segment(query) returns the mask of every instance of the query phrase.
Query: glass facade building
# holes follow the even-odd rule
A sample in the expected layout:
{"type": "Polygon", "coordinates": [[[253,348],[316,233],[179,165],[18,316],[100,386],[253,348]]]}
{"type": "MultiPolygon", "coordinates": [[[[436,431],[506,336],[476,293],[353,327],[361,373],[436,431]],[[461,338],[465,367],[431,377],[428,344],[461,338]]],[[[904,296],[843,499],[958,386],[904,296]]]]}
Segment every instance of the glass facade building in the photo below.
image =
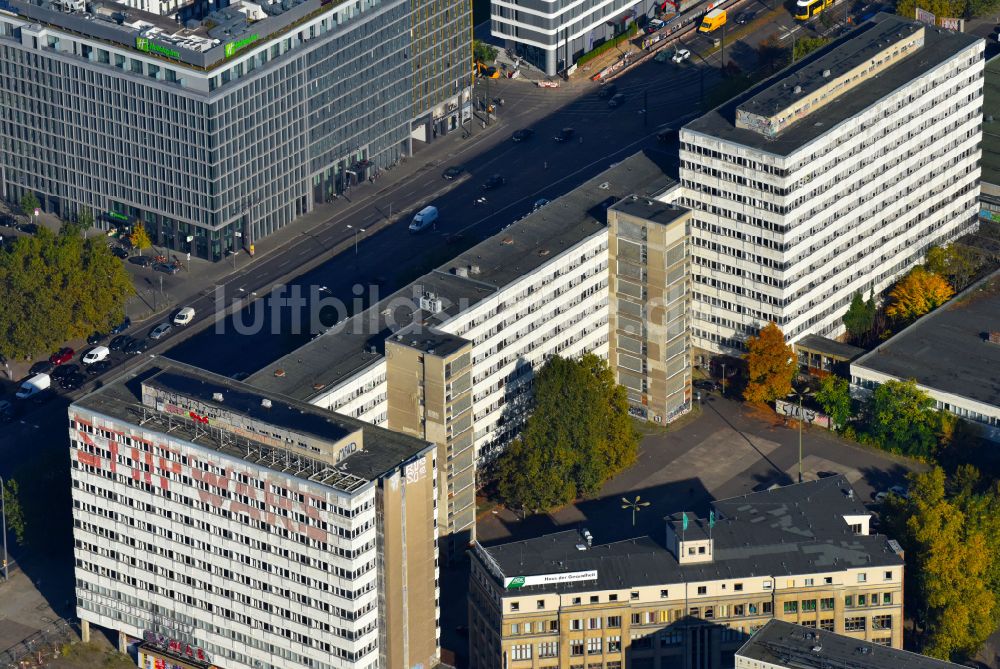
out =
{"type": "MultiPolygon", "coordinates": [[[[471,13],[468,1],[369,0],[337,4],[310,0],[274,34],[256,34],[225,44],[205,38],[204,54],[173,47],[193,43],[146,39],[125,31],[117,43],[98,16],[64,13],[10,0],[0,6],[0,193],[12,202],[33,191],[46,212],[70,219],[86,206],[106,228],[143,222],[157,246],[213,261],[252,245],[331,197],[411,152],[413,139],[428,141],[459,126],[468,107],[471,54],[471,13]]],[[[276,19],[249,26],[274,27],[276,19]]]]}

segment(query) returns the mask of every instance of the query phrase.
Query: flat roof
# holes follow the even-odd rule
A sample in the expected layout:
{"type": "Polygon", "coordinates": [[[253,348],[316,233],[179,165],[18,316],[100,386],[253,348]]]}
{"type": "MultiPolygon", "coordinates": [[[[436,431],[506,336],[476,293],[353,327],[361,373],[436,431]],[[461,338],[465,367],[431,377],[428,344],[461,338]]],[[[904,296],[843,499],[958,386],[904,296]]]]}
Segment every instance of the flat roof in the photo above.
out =
{"type": "Polygon", "coordinates": [[[821,336],[813,334],[809,334],[796,341],[793,346],[799,349],[799,347],[840,359],[849,361],[857,358],[865,353],[865,349],[821,336]]]}
{"type": "Polygon", "coordinates": [[[606,225],[606,208],[631,193],[650,199],[676,183],[665,174],[670,157],[658,151],[641,151],[627,158],[458,256],[381,301],[250,376],[246,382],[262,389],[281,393],[302,400],[313,398],[380,361],[384,354],[385,339],[396,332],[412,326],[436,327],[555,259],[565,251],[604,229],[606,225]],[[421,307],[421,298],[429,294],[441,300],[440,311],[435,313],[421,307]]]}
{"type": "Polygon", "coordinates": [[[276,471],[326,485],[347,492],[353,492],[369,481],[374,480],[434,446],[420,439],[374,426],[369,423],[336,413],[274,393],[263,392],[246,384],[163,357],[159,357],[72,403],[76,407],[101,414],[145,430],[159,432],[276,471]],[[254,440],[246,435],[221,430],[218,426],[199,427],[179,416],[163,412],[142,403],[142,384],[202,400],[263,422],[297,431],[301,430],[331,441],[342,438],[359,429],[363,431],[364,446],[341,460],[334,466],[289,450],[281,468],[270,454],[286,450],[254,440]],[[221,392],[224,398],[221,403],[211,398],[214,392],[221,392]],[[262,407],[262,398],[272,401],[269,410],[262,407]]]}
{"type": "Polygon", "coordinates": [[[960,665],[903,650],[891,648],[860,639],[805,627],[777,619],[771,619],[760,629],[736,652],[736,656],[784,667],[800,669],[900,669],[959,669],[960,665]]]}
{"type": "Polygon", "coordinates": [[[847,62],[857,52],[866,48],[873,38],[888,29],[899,29],[912,24],[914,20],[884,13],[880,13],[849,33],[700,117],[685,125],[681,130],[698,133],[782,157],[788,156],[866,109],[914,79],[932,70],[977,42],[983,42],[979,37],[926,26],[924,44],[916,52],[852,88],[849,92],[818,108],[772,137],[744,128],[736,128],[736,108],[761,96],[774,95],[773,90],[792,89],[802,81],[812,80],[829,63],[847,62]]]}
{"type": "Polygon", "coordinates": [[[444,357],[452,354],[471,344],[469,340],[439,330],[424,328],[417,325],[412,325],[401,330],[397,331],[392,339],[396,343],[413,348],[429,354],[444,357]]]}
{"type": "Polygon", "coordinates": [[[668,225],[685,216],[690,210],[670,202],[663,202],[655,199],[636,196],[634,197],[626,197],[611,207],[616,211],[664,225],[668,225]]]}
{"type": "MultiPolygon", "coordinates": [[[[836,476],[714,502],[716,521],[711,533],[714,542],[713,561],[681,565],[659,540],[646,536],[579,549],[584,542],[579,531],[569,530],[527,540],[482,547],[506,577],[541,575],[597,570],[597,580],[556,583],[524,587],[514,592],[577,592],[716,580],[803,574],[854,568],[903,565],[903,560],[887,537],[880,535],[855,536],[843,516],[870,515],[851,490],[848,480],[836,476]]],[[[702,540],[706,522],[699,521],[688,528],[702,540]]]]}
{"type": "Polygon", "coordinates": [[[981,166],[982,170],[982,181],[1000,187],[1000,56],[995,56],[986,63],[984,75],[983,129],[981,166]]]}
{"type": "Polygon", "coordinates": [[[917,321],[851,364],[852,374],[857,367],[867,369],[901,379],[913,379],[921,386],[964,397],[1000,408],[1000,345],[988,342],[988,333],[1000,331],[1000,270],[974,285],[946,304],[917,321]]]}

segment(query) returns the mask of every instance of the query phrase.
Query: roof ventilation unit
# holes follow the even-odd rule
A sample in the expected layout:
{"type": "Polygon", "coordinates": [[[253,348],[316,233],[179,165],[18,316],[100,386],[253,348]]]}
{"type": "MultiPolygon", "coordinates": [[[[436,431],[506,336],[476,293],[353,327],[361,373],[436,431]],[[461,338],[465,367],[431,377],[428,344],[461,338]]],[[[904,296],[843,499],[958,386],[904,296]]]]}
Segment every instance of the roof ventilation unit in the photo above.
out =
{"type": "Polygon", "coordinates": [[[261,407],[266,409],[270,409],[272,407],[272,403],[270,399],[266,398],[262,398],[261,401],[261,407]]]}
{"type": "Polygon", "coordinates": [[[224,399],[223,394],[219,392],[215,392],[212,396],[213,401],[220,402],[220,403],[224,401],[224,399]]]}

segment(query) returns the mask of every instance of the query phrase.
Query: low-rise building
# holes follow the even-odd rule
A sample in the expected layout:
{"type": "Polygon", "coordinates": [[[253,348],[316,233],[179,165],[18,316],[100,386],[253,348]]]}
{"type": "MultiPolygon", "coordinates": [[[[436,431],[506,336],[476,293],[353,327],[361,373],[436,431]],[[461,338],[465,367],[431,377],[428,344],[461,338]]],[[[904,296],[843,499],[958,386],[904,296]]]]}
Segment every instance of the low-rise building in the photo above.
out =
{"type": "Polygon", "coordinates": [[[432,666],[440,659],[439,636],[436,465],[434,445],[177,363],[159,359],[73,403],[69,408],[77,611],[86,641],[92,624],[118,632],[122,651],[137,639],[140,666],[241,669],[327,669],[432,666]]]}
{"type": "Polygon", "coordinates": [[[715,502],[706,519],[679,513],[667,519],[665,537],[645,536],[607,544],[592,542],[590,533],[573,530],[488,547],[476,544],[471,554],[469,609],[470,666],[474,669],[571,669],[585,665],[607,669],[668,667],[731,668],[735,652],[748,637],[774,618],[900,649],[902,642],[904,559],[897,542],[870,532],[870,515],[843,477],[831,477],[715,502]]]}
{"type": "Polygon", "coordinates": [[[813,629],[776,619],[769,622],[752,636],[737,652],[735,658],[735,669],[900,669],[961,669],[961,665],[894,648],[886,648],[881,644],[860,640],[854,637],[813,629]]]}

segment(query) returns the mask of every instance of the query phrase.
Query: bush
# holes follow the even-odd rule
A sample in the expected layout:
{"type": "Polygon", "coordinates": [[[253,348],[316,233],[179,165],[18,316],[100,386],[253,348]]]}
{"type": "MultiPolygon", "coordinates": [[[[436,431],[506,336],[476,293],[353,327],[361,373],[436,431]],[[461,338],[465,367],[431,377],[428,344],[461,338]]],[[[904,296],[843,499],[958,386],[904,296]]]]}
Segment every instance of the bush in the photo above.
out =
{"type": "Polygon", "coordinates": [[[623,42],[629,40],[637,34],[638,28],[637,24],[633,21],[624,33],[596,47],[589,52],[584,54],[576,61],[576,65],[580,66],[595,58],[599,55],[619,45],[623,42]]]}

